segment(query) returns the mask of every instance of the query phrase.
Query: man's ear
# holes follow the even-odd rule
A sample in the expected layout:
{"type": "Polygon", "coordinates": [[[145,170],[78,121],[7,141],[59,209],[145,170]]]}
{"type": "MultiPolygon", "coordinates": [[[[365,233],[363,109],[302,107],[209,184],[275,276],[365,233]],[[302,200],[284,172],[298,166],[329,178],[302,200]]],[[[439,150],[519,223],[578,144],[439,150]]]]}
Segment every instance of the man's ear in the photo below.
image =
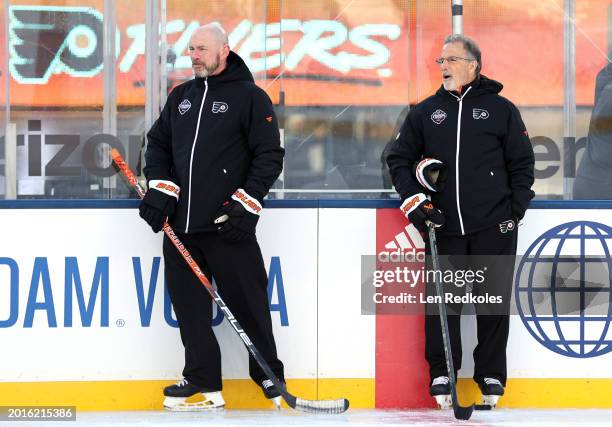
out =
{"type": "Polygon", "coordinates": [[[224,58],[227,58],[228,54],[229,56],[230,49],[228,44],[224,44],[222,47],[222,54],[224,58]]]}
{"type": "Polygon", "coordinates": [[[477,61],[471,61],[470,64],[472,66],[472,70],[475,74],[476,72],[476,68],[477,70],[478,65],[477,61]]]}

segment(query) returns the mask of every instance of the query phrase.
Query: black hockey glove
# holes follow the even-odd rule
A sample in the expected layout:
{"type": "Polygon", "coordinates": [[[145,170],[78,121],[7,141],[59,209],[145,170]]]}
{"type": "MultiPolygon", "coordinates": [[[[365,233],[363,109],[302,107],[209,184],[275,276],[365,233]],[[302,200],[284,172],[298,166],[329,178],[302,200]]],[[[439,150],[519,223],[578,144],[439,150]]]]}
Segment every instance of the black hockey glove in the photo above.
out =
{"type": "Polygon", "coordinates": [[[413,171],[418,181],[424,189],[434,192],[439,192],[444,190],[447,179],[447,168],[441,161],[431,158],[423,158],[423,159],[415,163],[413,167],[413,171]]]}
{"type": "Polygon", "coordinates": [[[262,207],[258,200],[250,196],[242,189],[237,189],[230,200],[226,201],[216,213],[214,223],[218,225],[218,231],[226,241],[236,242],[254,238],[256,227],[262,207]]]}
{"type": "Polygon", "coordinates": [[[139,206],[139,214],[151,227],[155,233],[159,232],[162,228],[165,221],[174,214],[180,191],[179,187],[171,181],[161,180],[151,180],[149,183],[149,189],[146,193],[139,206]]]}
{"type": "Polygon", "coordinates": [[[406,199],[402,204],[400,208],[402,212],[411,223],[421,232],[425,232],[428,223],[432,223],[436,227],[442,226],[445,221],[444,215],[439,209],[435,208],[433,204],[422,192],[406,199]]]}

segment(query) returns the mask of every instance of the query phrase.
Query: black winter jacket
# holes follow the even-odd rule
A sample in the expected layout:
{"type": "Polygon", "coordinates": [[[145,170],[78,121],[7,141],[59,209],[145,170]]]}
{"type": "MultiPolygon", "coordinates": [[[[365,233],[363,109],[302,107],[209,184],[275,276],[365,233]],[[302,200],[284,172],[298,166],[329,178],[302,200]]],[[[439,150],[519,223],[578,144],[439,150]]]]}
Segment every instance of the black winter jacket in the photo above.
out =
{"type": "Polygon", "coordinates": [[[435,94],[416,105],[409,113],[400,131],[387,147],[387,161],[395,188],[403,200],[417,193],[425,193],[413,174],[412,168],[415,162],[423,157],[431,157],[442,161],[448,167],[448,179],[443,192],[431,194],[433,204],[444,212],[447,223],[438,229],[440,235],[463,235],[487,228],[511,218],[522,218],[534,193],[531,189],[534,179],[534,153],[524,124],[517,108],[509,101],[498,94],[503,86],[499,83],[484,76],[480,76],[463,90],[462,96],[446,91],[442,86],[435,94]]]}
{"type": "Polygon", "coordinates": [[[284,152],[280,145],[279,128],[272,104],[265,91],[255,85],[252,75],[242,59],[235,52],[230,52],[225,70],[218,75],[205,78],[196,78],[178,86],[171,92],[160,116],[147,134],[148,144],[145,156],[146,164],[144,171],[147,180],[156,179],[171,180],[181,187],[176,211],[170,222],[177,230],[186,233],[214,230],[213,217],[224,201],[228,200],[236,189],[241,188],[261,202],[281,172],[284,152]]]}
{"type": "Polygon", "coordinates": [[[577,170],[574,191],[574,199],[607,199],[612,198],[612,79],[612,64],[607,64],[598,74],[596,79],[595,102],[590,121],[586,149],[577,170]],[[579,193],[576,188],[583,189],[579,193]],[[596,182],[596,188],[592,185],[596,182]]]}

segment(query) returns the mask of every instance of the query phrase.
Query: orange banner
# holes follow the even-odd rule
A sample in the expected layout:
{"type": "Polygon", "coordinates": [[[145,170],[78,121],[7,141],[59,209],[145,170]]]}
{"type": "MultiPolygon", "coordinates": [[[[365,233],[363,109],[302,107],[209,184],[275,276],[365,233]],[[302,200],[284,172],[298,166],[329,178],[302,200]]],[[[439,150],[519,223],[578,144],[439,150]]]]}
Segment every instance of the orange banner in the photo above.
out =
{"type": "MultiPolygon", "coordinates": [[[[276,102],[283,90],[287,105],[404,105],[424,98],[440,86],[439,70],[433,60],[438,56],[443,38],[450,30],[450,6],[448,1],[420,1],[417,8],[408,1],[382,0],[357,2],[318,0],[303,2],[269,2],[243,1],[202,2],[196,9],[190,2],[167,1],[167,39],[170,50],[160,58],[167,63],[169,87],[192,77],[187,48],[190,36],[201,23],[217,20],[228,30],[231,48],[244,58],[259,83],[276,102]]],[[[99,108],[104,104],[103,77],[103,0],[81,1],[12,2],[9,10],[10,98],[12,107],[40,107],[99,108]]],[[[478,40],[483,52],[483,73],[505,85],[503,94],[520,106],[560,106],[563,102],[563,24],[569,18],[564,15],[562,0],[552,0],[544,2],[491,0],[485,4],[476,0],[464,1],[464,31],[478,40]]],[[[116,89],[118,106],[123,107],[144,105],[145,57],[145,1],[126,0],[117,3],[116,89]]],[[[577,4],[575,21],[577,62],[576,67],[577,104],[592,105],[595,74],[606,64],[609,0],[594,0],[577,4]]],[[[5,35],[0,34],[0,54],[4,55],[5,35]]],[[[2,22],[7,11],[0,11],[2,22]]],[[[0,95],[4,101],[4,84],[0,95]]]]}

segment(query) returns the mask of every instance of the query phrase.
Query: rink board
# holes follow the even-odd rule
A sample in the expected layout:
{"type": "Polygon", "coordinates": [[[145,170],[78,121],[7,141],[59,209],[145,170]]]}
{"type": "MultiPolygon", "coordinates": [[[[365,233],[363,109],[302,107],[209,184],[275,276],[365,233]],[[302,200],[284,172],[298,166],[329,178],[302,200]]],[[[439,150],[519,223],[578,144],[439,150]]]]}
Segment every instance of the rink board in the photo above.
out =
{"type": "MultiPolygon", "coordinates": [[[[0,219],[5,226],[0,254],[0,401],[10,404],[75,404],[84,409],[142,409],[159,407],[161,387],[181,377],[183,353],[175,318],[164,290],[161,234],[152,234],[133,209],[0,209],[0,219]]],[[[291,391],[307,398],[349,397],[352,407],[429,407],[432,403],[426,393],[427,367],[423,359],[423,319],[418,316],[361,315],[361,256],[376,254],[406,229],[406,222],[396,209],[267,208],[260,222],[258,234],[269,278],[271,313],[280,358],[284,361],[291,391]]],[[[512,317],[508,350],[509,382],[504,407],[612,407],[612,367],[610,354],[583,358],[569,357],[550,351],[533,338],[518,315],[512,317]]],[[[246,408],[268,407],[257,387],[248,380],[247,353],[225,321],[215,328],[223,355],[224,394],[229,407],[246,408]]],[[[612,227],[612,215],[610,210],[531,209],[524,220],[519,235],[519,254],[525,251],[538,236],[558,225],[573,221],[590,221],[612,227]]],[[[474,319],[465,318],[463,327],[464,353],[459,385],[462,396],[478,396],[470,377],[474,369],[470,351],[475,344],[474,319]]]]}

